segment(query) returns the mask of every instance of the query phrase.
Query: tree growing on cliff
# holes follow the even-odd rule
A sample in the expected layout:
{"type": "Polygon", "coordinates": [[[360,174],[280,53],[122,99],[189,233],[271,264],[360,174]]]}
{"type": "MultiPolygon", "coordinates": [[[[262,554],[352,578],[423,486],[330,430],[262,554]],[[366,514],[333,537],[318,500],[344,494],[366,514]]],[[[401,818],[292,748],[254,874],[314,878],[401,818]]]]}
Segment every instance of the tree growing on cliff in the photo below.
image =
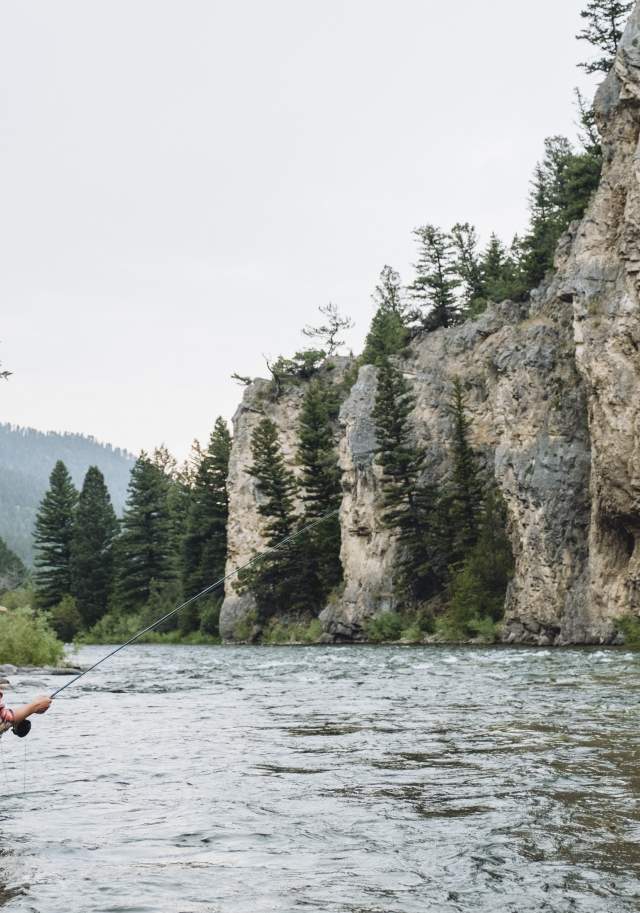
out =
{"type": "Polygon", "coordinates": [[[519,259],[493,232],[481,258],[481,267],[485,292],[487,299],[498,303],[508,299],[517,300],[523,295],[522,279],[519,274],[518,263],[519,259]]]}
{"type": "Polygon", "coordinates": [[[91,627],[106,613],[113,583],[114,567],[114,543],[118,530],[118,524],[103,474],[97,467],[93,466],[87,470],[75,513],[71,546],[71,585],[70,592],[74,598],[78,613],[85,629],[91,627]]]}
{"type": "Polygon", "coordinates": [[[399,352],[405,347],[408,337],[407,322],[408,324],[407,306],[404,300],[400,276],[393,268],[387,265],[381,272],[378,284],[372,297],[376,308],[366,340],[361,363],[380,365],[390,356],[399,352]]]}
{"type": "Polygon", "coordinates": [[[634,5],[633,1],[620,2],[620,0],[590,0],[580,14],[585,23],[584,27],[576,36],[578,40],[586,41],[599,52],[599,56],[592,60],[581,63],[580,67],[590,74],[603,72],[608,73],[614,62],[624,30],[626,20],[634,5]]]}
{"type": "Polygon", "coordinates": [[[172,582],[176,577],[175,558],[172,548],[172,529],[168,501],[170,479],[160,460],[154,461],[143,450],[132,469],[127,502],[122,522],[122,532],[117,544],[117,560],[118,566],[117,597],[119,605],[127,612],[139,610],[147,603],[151,593],[153,580],[159,586],[172,582]]]}
{"type": "Polygon", "coordinates": [[[340,347],[344,344],[344,340],[340,339],[340,335],[345,331],[352,328],[354,324],[350,317],[341,315],[336,305],[330,302],[326,305],[321,305],[318,310],[326,322],[317,327],[307,326],[302,331],[305,336],[319,340],[319,344],[329,357],[333,356],[340,347]]]}
{"type": "Polygon", "coordinates": [[[479,523],[483,498],[483,490],[478,461],[470,442],[470,423],[466,415],[464,392],[460,379],[455,378],[450,409],[452,424],[451,453],[452,468],[450,490],[450,508],[451,526],[453,534],[451,564],[458,564],[463,561],[477,542],[479,523]]]}
{"type": "Polygon", "coordinates": [[[255,480],[259,500],[257,510],[262,520],[266,547],[272,548],[279,545],[278,550],[263,557],[241,576],[241,584],[252,592],[256,600],[260,621],[264,622],[279,612],[305,612],[313,602],[313,593],[317,590],[318,581],[314,579],[309,564],[308,540],[306,536],[279,546],[282,540],[292,535],[298,525],[294,507],[294,500],[297,488],[295,478],[286,465],[279,442],[277,427],[266,417],[256,427],[252,436],[252,465],[247,471],[255,480]]]}
{"type": "Polygon", "coordinates": [[[514,563],[510,540],[507,534],[507,521],[504,500],[492,482],[485,491],[479,520],[477,541],[461,565],[455,570],[451,583],[451,598],[448,613],[449,628],[452,636],[464,638],[481,634],[490,639],[493,635],[492,628],[503,616],[506,590],[513,575],[514,563]]]}
{"type": "Polygon", "coordinates": [[[527,287],[531,289],[540,283],[553,265],[557,242],[573,220],[581,219],[600,180],[601,160],[597,147],[587,149],[582,153],[576,153],[569,141],[560,135],[545,139],[545,155],[535,168],[530,198],[530,228],[524,240],[523,264],[527,287]]]}
{"type": "MultiPolygon", "coordinates": [[[[216,420],[207,448],[202,454],[196,469],[191,496],[182,551],[182,579],[184,595],[187,599],[196,594],[224,574],[227,548],[228,497],[227,481],[231,448],[231,437],[226,422],[220,417],[216,420]]],[[[197,627],[197,606],[195,615],[191,620],[191,629],[197,627]]]]}
{"type": "MultiPolygon", "coordinates": [[[[341,477],[334,434],[334,423],[337,417],[338,401],[333,388],[327,382],[317,379],[310,382],[304,398],[299,421],[298,440],[298,462],[301,468],[300,491],[304,507],[304,525],[323,517],[331,511],[337,511],[341,502],[341,477]]],[[[318,524],[308,533],[309,564],[312,586],[315,580],[318,584],[313,603],[314,610],[323,608],[327,596],[342,578],[342,566],[340,560],[340,548],[341,540],[339,519],[337,513],[318,524]]]]}
{"type": "Polygon", "coordinates": [[[71,561],[74,518],[78,495],[66,466],[62,461],[58,461],[55,465],[50,477],[50,486],[42,501],[36,517],[34,539],[36,549],[35,572],[36,595],[38,604],[41,608],[49,608],[59,603],[63,597],[71,592],[71,561]]]}
{"type": "Polygon", "coordinates": [[[420,482],[424,460],[423,452],[412,443],[411,416],[416,402],[408,383],[399,370],[387,361],[380,366],[373,415],[376,431],[377,449],[376,460],[382,469],[381,488],[382,518],[387,525],[397,531],[399,554],[396,593],[408,601],[422,600],[432,594],[439,584],[436,569],[435,540],[436,495],[434,487],[420,482]]]}
{"type": "Polygon", "coordinates": [[[462,290],[462,314],[464,318],[474,317],[481,313],[486,307],[488,297],[484,279],[478,238],[476,228],[468,223],[458,223],[452,227],[451,236],[453,247],[455,272],[460,282],[462,290]]]}
{"type": "Polygon", "coordinates": [[[454,247],[450,235],[435,226],[429,224],[415,229],[413,233],[418,242],[418,261],[415,265],[416,277],[408,289],[409,294],[418,307],[414,315],[424,328],[429,330],[451,326],[460,321],[460,308],[455,294],[461,282],[456,270],[454,247]]]}

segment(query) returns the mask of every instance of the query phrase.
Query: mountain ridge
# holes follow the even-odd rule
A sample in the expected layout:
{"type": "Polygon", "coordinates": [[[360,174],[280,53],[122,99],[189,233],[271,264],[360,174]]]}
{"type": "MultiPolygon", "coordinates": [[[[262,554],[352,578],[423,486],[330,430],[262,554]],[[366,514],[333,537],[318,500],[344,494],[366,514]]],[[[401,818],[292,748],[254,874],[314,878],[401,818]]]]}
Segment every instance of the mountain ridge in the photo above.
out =
{"type": "Polygon", "coordinates": [[[32,531],[38,506],[48,486],[49,476],[57,460],[62,460],[68,468],[76,487],[80,487],[89,465],[97,465],[104,474],[117,514],[121,513],[125,503],[130,471],[136,457],[125,449],[101,442],[91,436],[75,432],[45,431],[9,423],[0,423],[0,536],[13,551],[29,566],[33,563],[32,531]]]}

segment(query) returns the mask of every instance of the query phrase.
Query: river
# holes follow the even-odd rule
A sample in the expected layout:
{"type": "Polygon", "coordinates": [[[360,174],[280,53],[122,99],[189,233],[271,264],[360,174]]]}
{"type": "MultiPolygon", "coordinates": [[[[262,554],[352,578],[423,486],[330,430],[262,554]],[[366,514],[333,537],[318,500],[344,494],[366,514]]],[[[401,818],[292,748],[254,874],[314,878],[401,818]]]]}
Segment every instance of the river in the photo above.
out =
{"type": "MultiPolygon", "coordinates": [[[[0,812],[0,909],[19,913],[437,913],[529,913],[614,913],[640,910],[640,657],[625,651],[374,647],[184,647],[134,646],[65,692],[24,741],[7,734],[1,739],[3,800],[0,812]]],[[[64,679],[29,674],[14,679],[11,700],[58,686],[64,679]]],[[[77,661],[93,662],[105,649],[82,648],[77,661]]]]}

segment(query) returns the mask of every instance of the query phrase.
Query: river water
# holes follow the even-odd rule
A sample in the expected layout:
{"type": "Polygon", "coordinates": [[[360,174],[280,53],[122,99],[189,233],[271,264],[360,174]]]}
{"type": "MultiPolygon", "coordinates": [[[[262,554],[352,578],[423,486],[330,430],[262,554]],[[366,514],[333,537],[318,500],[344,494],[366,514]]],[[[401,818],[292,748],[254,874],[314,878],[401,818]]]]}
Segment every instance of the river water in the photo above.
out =
{"type": "MultiPolygon", "coordinates": [[[[1,739],[3,800],[0,810],[0,910],[33,913],[423,913],[556,911],[560,913],[614,913],[640,910],[640,657],[623,651],[369,647],[301,648],[135,646],[63,693],[25,741],[7,734],[1,739]]],[[[31,675],[16,678],[10,699],[57,686],[64,680],[31,675]]],[[[95,647],[83,649],[76,659],[89,664],[105,651],[95,647]]]]}

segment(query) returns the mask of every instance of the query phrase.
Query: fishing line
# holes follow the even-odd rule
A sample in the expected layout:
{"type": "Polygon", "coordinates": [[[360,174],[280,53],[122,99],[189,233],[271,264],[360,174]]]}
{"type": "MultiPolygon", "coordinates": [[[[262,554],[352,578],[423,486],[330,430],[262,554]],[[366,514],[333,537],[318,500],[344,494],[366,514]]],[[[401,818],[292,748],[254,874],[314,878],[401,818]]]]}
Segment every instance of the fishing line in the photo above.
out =
{"type": "Polygon", "coordinates": [[[125,642],[107,654],[85,670],[78,674],[65,684],[51,693],[51,699],[57,695],[115,655],[180,611],[224,584],[227,580],[241,572],[268,555],[276,552],[283,546],[299,537],[334,515],[338,514],[339,510],[335,509],[320,517],[301,529],[287,536],[274,546],[259,553],[247,562],[231,571],[154,622],[138,632],[125,642]]]}
{"type": "Polygon", "coordinates": [[[7,794],[9,790],[9,783],[7,774],[4,750],[2,743],[1,733],[0,735],[0,755],[1,759],[4,778],[5,786],[5,790],[7,794]]]}

